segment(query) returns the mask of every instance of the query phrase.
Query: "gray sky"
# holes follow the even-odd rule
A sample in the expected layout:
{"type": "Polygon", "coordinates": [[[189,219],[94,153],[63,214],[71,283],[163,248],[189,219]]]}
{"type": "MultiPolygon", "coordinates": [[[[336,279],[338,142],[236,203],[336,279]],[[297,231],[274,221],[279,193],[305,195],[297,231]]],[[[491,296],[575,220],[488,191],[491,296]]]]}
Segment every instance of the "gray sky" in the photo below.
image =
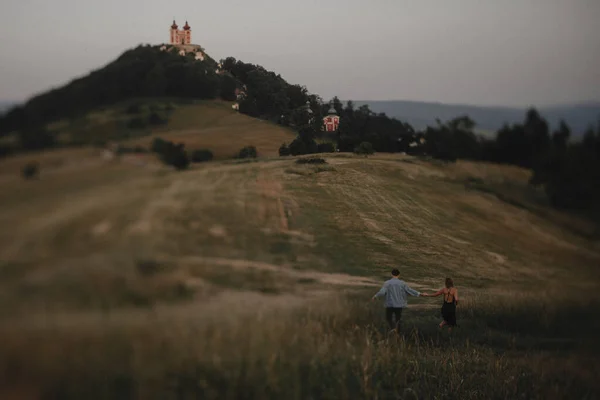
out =
{"type": "Polygon", "coordinates": [[[0,100],[22,100],[103,66],[125,50],[141,43],[161,43],[166,41],[173,16],[180,25],[187,19],[192,27],[192,41],[203,46],[212,57],[218,59],[230,56],[261,65],[280,74],[291,83],[299,83],[328,100],[334,94],[343,99],[379,100],[400,99],[472,104],[524,106],[600,100],[600,0],[297,0],[166,1],[162,0],[1,0],[0,6],[0,100]]]}

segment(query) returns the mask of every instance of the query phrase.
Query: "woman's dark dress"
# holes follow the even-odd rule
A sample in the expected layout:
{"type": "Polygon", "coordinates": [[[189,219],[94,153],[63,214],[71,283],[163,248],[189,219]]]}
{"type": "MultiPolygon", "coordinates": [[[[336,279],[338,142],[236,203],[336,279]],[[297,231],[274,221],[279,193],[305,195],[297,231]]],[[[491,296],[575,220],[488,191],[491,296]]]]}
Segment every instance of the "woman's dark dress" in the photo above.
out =
{"type": "Polygon", "coordinates": [[[452,326],[456,326],[456,302],[454,296],[450,292],[444,294],[444,298],[443,305],[441,310],[442,316],[447,325],[452,326]]]}

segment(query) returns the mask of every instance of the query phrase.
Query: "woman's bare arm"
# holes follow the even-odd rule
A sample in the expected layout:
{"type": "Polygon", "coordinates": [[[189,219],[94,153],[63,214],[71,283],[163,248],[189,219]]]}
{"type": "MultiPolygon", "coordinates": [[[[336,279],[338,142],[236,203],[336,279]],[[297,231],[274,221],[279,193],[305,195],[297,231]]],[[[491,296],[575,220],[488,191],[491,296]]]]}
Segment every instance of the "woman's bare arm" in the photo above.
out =
{"type": "Polygon", "coordinates": [[[442,295],[444,293],[444,289],[440,289],[440,290],[432,294],[428,295],[428,297],[436,297],[442,295]]]}
{"type": "Polygon", "coordinates": [[[458,297],[458,292],[456,288],[454,292],[454,298],[457,305],[459,300],[458,297]]]}

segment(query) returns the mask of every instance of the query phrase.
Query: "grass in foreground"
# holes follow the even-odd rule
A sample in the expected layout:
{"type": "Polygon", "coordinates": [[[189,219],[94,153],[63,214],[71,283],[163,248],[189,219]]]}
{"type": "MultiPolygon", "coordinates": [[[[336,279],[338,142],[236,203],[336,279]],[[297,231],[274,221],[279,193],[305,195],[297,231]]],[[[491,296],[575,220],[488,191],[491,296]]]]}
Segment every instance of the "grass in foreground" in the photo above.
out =
{"type": "Polygon", "coordinates": [[[293,159],[246,163],[216,163],[180,173],[121,165],[101,166],[44,176],[39,182],[0,181],[5,194],[0,200],[0,398],[71,398],[102,399],[137,398],[298,398],[350,399],[413,398],[507,399],[520,398],[598,398],[600,372],[595,362],[600,352],[594,336],[600,327],[594,317],[599,305],[597,243],[567,231],[522,207],[516,207],[486,193],[464,189],[464,181],[472,175],[492,184],[505,179],[520,184],[528,180],[523,170],[460,163],[452,166],[434,166],[414,159],[369,158],[327,157],[329,171],[317,171],[318,166],[298,166],[293,159]],[[451,335],[438,332],[439,300],[413,299],[405,314],[403,339],[388,339],[381,305],[367,302],[393,266],[400,266],[404,279],[423,292],[438,289],[447,273],[455,278],[463,299],[458,314],[460,327],[451,335]]]}
{"type": "Polygon", "coordinates": [[[437,312],[411,309],[405,313],[404,334],[399,338],[387,335],[379,307],[367,307],[360,298],[331,300],[294,312],[274,311],[257,317],[240,310],[230,310],[236,318],[217,322],[170,316],[165,312],[147,316],[137,323],[127,325],[111,323],[111,317],[62,328],[53,325],[26,327],[16,334],[0,329],[2,347],[0,368],[8,386],[16,393],[34,393],[34,398],[139,399],[168,398],[240,399],[248,398],[325,399],[424,398],[547,399],[565,398],[592,399],[600,393],[597,380],[599,369],[593,359],[599,354],[593,331],[568,329],[586,322],[585,313],[594,313],[599,303],[568,300],[546,302],[542,297],[515,300],[504,298],[470,301],[460,307],[461,326],[451,335],[436,330],[437,312]]]}

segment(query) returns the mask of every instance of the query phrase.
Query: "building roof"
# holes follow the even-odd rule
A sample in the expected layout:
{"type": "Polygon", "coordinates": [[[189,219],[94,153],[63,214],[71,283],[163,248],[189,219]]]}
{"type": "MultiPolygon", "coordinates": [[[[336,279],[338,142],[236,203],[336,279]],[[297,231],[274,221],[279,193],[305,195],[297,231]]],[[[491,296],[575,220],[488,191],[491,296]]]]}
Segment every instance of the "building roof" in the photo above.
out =
{"type": "Polygon", "coordinates": [[[186,20],[185,26],[182,28],[185,30],[190,30],[191,28],[186,20]]]}
{"type": "Polygon", "coordinates": [[[177,29],[178,27],[178,26],[175,21],[176,20],[173,20],[173,24],[171,26],[172,29],[177,29]]]}

